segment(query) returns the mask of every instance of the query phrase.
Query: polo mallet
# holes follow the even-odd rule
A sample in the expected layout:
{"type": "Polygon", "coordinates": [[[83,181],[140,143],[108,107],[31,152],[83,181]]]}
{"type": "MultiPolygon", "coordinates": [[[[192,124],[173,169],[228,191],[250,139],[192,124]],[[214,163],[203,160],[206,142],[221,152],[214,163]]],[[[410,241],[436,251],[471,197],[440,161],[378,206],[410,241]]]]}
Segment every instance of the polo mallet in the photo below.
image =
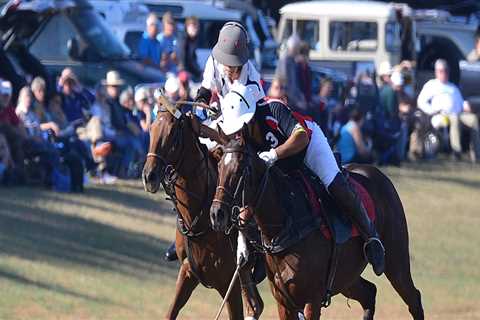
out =
{"type": "Polygon", "coordinates": [[[233,275],[232,279],[230,283],[227,291],[220,307],[216,315],[215,320],[218,320],[223,310],[225,304],[230,295],[236,280],[238,278],[240,269],[240,265],[238,264],[237,263],[237,267],[233,275]]]}

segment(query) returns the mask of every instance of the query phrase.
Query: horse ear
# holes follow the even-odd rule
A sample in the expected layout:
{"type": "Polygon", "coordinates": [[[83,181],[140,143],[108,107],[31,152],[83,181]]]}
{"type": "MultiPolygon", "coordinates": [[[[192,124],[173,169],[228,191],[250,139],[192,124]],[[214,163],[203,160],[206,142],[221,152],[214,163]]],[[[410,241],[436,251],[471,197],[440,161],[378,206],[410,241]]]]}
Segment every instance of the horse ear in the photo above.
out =
{"type": "Polygon", "coordinates": [[[217,127],[218,137],[222,145],[226,145],[228,142],[228,137],[223,131],[220,125],[217,122],[217,127]]]}
{"type": "Polygon", "coordinates": [[[245,122],[242,128],[242,136],[245,142],[246,141],[249,139],[250,135],[250,133],[248,125],[245,122]]]}

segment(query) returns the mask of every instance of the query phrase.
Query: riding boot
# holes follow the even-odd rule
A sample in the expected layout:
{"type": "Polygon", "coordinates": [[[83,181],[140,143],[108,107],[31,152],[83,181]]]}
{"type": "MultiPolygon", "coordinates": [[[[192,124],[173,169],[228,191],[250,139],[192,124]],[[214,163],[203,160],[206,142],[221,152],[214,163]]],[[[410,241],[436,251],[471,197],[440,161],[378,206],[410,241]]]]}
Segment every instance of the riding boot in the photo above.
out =
{"type": "Polygon", "coordinates": [[[338,173],[328,188],[329,193],[334,199],[339,208],[346,214],[357,228],[361,236],[365,242],[364,247],[364,254],[368,262],[371,263],[374,271],[377,276],[381,275],[384,271],[385,265],[385,252],[374,225],[369,218],[366,210],[356,192],[352,190],[349,184],[342,173],[338,173]]]}
{"type": "Polygon", "coordinates": [[[164,257],[166,261],[173,261],[178,260],[177,254],[176,251],[175,240],[169,247],[166,251],[165,253],[165,257],[164,257]]]}

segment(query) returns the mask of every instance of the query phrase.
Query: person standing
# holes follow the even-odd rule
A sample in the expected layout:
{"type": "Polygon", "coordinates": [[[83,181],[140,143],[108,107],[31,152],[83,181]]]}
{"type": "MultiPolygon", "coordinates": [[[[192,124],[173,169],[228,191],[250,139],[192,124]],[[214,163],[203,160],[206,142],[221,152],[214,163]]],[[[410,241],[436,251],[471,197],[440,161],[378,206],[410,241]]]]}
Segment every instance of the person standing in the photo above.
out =
{"type": "Polygon", "coordinates": [[[139,55],[142,60],[143,64],[152,66],[160,69],[160,57],[161,49],[160,44],[157,38],[158,34],[158,19],[156,14],[152,13],[147,17],[146,24],[146,30],[143,34],[138,46],[138,51],[139,55]]]}
{"type": "Polygon", "coordinates": [[[198,17],[193,16],[186,18],[185,23],[185,31],[184,38],[179,46],[179,50],[180,56],[179,63],[180,69],[186,70],[190,74],[194,81],[199,81],[202,75],[202,71],[197,61],[197,56],[196,51],[198,44],[197,45],[198,40],[199,26],[198,17]]]}
{"type": "Polygon", "coordinates": [[[160,47],[160,68],[162,71],[176,75],[177,71],[177,66],[178,62],[177,58],[177,40],[175,36],[175,21],[172,16],[171,12],[167,11],[162,18],[163,31],[157,37],[160,47]]]}
{"type": "Polygon", "coordinates": [[[300,47],[300,40],[296,34],[294,34],[287,39],[287,52],[278,62],[277,68],[274,76],[284,81],[286,89],[286,95],[290,106],[296,111],[306,113],[307,111],[307,104],[305,96],[300,87],[300,83],[298,75],[298,71],[296,59],[299,53],[300,47]]]}
{"type": "Polygon", "coordinates": [[[127,118],[123,108],[119,101],[120,89],[125,83],[125,82],[117,71],[109,71],[106,75],[106,79],[102,80],[102,83],[106,88],[107,97],[105,101],[109,108],[111,124],[115,132],[113,137],[114,146],[119,150],[122,157],[118,169],[118,176],[124,178],[128,178],[128,170],[130,165],[133,161],[135,156],[135,138],[130,131],[127,124],[127,118]]]}
{"type": "Polygon", "coordinates": [[[470,129],[471,149],[471,161],[475,163],[480,159],[480,146],[479,123],[478,118],[472,111],[469,103],[464,100],[460,91],[457,86],[449,81],[449,70],[447,62],[442,59],[438,59],[435,63],[435,78],[428,81],[423,87],[418,97],[417,105],[421,110],[430,115],[441,113],[449,117],[450,129],[450,143],[454,153],[454,158],[461,159],[461,124],[470,129]]]}

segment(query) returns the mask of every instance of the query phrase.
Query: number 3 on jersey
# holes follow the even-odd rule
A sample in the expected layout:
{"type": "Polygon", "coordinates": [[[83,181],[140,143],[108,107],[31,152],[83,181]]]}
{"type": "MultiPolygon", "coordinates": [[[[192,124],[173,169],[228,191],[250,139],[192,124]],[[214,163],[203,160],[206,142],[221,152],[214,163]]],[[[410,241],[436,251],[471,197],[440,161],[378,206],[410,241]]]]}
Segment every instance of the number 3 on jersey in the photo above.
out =
{"type": "Polygon", "coordinates": [[[266,136],[265,137],[267,142],[270,144],[271,148],[275,148],[277,147],[279,142],[276,136],[271,132],[267,132],[266,136]]]}

